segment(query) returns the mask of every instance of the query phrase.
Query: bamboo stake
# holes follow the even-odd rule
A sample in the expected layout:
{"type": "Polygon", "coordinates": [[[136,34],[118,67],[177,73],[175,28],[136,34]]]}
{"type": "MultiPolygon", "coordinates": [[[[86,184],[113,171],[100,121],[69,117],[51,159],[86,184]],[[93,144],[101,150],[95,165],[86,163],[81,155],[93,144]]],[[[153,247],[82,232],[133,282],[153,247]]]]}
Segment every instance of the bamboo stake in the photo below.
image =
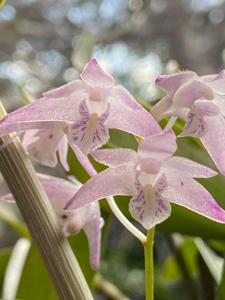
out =
{"type": "MultiPolygon", "coordinates": [[[[0,147],[4,144],[9,144],[0,150],[0,170],[7,183],[10,190],[14,196],[21,213],[34,240],[42,255],[49,273],[53,281],[59,296],[60,300],[89,300],[93,299],[91,293],[76,259],[68,242],[59,228],[55,213],[40,183],[37,178],[35,171],[30,161],[24,151],[18,139],[15,140],[11,143],[9,143],[10,136],[6,136],[0,139],[0,147]]],[[[3,117],[6,113],[1,103],[0,106],[0,117],[3,117]]]]}

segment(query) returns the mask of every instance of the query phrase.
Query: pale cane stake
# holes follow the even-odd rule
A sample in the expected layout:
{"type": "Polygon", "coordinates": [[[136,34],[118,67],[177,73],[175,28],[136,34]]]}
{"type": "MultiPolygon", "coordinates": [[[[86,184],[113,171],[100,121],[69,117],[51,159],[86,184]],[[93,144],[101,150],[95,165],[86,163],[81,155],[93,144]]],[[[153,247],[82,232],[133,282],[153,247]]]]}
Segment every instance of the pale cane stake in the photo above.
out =
{"type": "MultiPolygon", "coordinates": [[[[42,255],[47,268],[56,288],[60,299],[65,300],[89,300],[93,299],[91,293],[80,268],[76,259],[68,242],[59,229],[56,216],[41,185],[38,180],[34,169],[30,161],[24,151],[20,143],[17,139],[0,150],[0,170],[7,183],[10,190],[14,196],[18,206],[22,214],[30,232],[42,255]]],[[[9,140],[9,136],[0,139],[1,146],[9,140]]],[[[0,102],[0,118],[6,114],[0,102]]]]}

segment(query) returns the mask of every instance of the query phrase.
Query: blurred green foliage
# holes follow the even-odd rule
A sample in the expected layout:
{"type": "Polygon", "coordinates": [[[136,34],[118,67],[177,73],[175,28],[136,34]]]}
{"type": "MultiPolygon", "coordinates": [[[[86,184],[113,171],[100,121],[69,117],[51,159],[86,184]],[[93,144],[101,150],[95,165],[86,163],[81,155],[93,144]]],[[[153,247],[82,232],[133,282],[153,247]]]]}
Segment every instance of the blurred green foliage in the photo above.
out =
{"type": "Polygon", "coordinates": [[[33,243],[28,254],[20,281],[19,287],[17,293],[17,299],[31,299],[36,300],[45,299],[54,300],[58,300],[56,292],[53,286],[52,282],[46,269],[42,258],[39,252],[33,243]]]}

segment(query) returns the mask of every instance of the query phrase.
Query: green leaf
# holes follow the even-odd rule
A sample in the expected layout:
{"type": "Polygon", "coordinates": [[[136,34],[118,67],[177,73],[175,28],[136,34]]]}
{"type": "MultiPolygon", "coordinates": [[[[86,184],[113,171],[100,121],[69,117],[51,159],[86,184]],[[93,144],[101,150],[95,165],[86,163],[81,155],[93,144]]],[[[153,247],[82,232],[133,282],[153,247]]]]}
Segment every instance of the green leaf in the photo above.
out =
{"type": "MultiPolygon", "coordinates": [[[[192,238],[185,238],[182,242],[179,247],[182,255],[186,263],[189,273],[189,274],[193,275],[197,273],[197,265],[196,258],[198,251],[196,246],[192,238]]],[[[164,264],[161,271],[162,273],[162,277],[164,280],[171,281],[179,279],[182,275],[178,264],[176,259],[174,255],[169,255],[164,263],[164,264]]]]}
{"type": "MultiPolygon", "coordinates": [[[[34,244],[32,244],[27,258],[21,278],[17,294],[17,299],[30,300],[38,300],[43,299],[54,300],[58,299],[55,289],[45,266],[42,258],[38,250],[34,244]]],[[[92,283],[95,273],[90,267],[89,260],[89,256],[88,245],[86,237],[82,231],[79,235],[70,237],[69,241],[74,252],[76,256],[89,285],[92,283]]]]}
{"type": "Polygon", "coordinates": [[[82,230],[78,235],[76,235],[69,237],[69,241],[72,248],[79,263],[86,280],[90,287],[92,284],[92,283],[95,273],[90,267],[89,252],[88,242],[86,236],[82,230]]]}
{"type": "Polygon", "coordinates": [[[107,144],[108,147],[113,148],[129,148],[135,150],[137,150],[138,143],[133,135],[119,130],[114,129],[110,129],[110,139],[107,144]]]}
{"type": "Polygon", "coordinates": [[[8,262],[10,258],[11,253],[11,249],[9,248],[4,248],[0,250],[0,292],[2,296],[2,291],[4,278],[6,269],[8,264],[8,262]]]}
{"type": "Polygon", "coordinates": [[[22,272],[23,272],[24,263],[25,263],[30,247],[31,242],[27,239],[23,238],[20,238],[16,243],[13,249],[9,260],[7,266],[4,278],[3,288],[2,295],[4,299],[14,299],[16,296],[17,291],[22,272]]]}
{"type": "Polygon", "coordinates": [[[47,271],[42,258],[39,253],[39,252],[33,243],[29,252],[27,258],[21,278],[19,286],[17,293],[17,298],[25,300],[38,300],[42,299],[55,300],[59,300],[52,282],[47,271]]]}
{"type": "Polygon", "coordinates": [[[13,203],[9,203],[4,201],[0,201],[0,220],[2,220],[4,222],[22,237],[29,238],[30,236],[30,235],[26,227],[19,217],[15,210],[15,204],[13,203]]]}
{"type": "Polygon", "coordinates": [[[75,176],[77,180],[78,180],[82,183],[86,182],[90,177],[88,174],[81,165],[73,151],[69,147],[68,156],[68,163],[70,167],[70,169],[69,174],[75,176]]]}
{"type": "Polygon", "coordinates": [[[210,272],[217,283],[219,283],[221,279],[222,275],[223,263],[223,259],[216,254],[209,246],[207,246],[203,240],[199,238],[195,238],[195,242],[198,249],[210,272]]]}
{"type": "Polygon", "coordinates": [[[3,9],[4,6],[6,2],[6,0],[0,0],[0,10],[3,9]]]}
{"type": "Polygon", "coordinates": [[[216,294],[215,300],[224,300],[225,298],[225,264],[223,267],[223,272],[222,277],[218,290],[216,294]]]}

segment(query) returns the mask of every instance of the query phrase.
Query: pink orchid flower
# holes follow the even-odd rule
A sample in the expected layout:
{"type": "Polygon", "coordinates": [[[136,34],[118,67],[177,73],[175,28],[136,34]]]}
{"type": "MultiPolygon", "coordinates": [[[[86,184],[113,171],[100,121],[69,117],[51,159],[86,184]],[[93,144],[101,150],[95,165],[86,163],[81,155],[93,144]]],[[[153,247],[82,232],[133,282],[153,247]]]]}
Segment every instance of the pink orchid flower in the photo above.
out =
{"type": "Polygon", "coordinates": [[[43,162],[48,165],[54,165],[57,150],[65,162],[65,154],[66,150],[65,141],[65,135],[73,149],[77,148],[86,155],[90,152],[100,147],[108,141],[109,137],[108,128],[115,128],[143,137],[156,133],[161,131],[160,127],[151,115],[121,86],[116,84],[113,78],[102,70],[95,59],[91,59],[85,67],[81,75],[81,80],[77,80],[58,88],[45,93],[42,98],[9,114],[0,121],[0,136],[13,131],[24,131],[29,129],[42,130],[30,133],[28,138],[32,137],[29,145],[29,140],[25,135],[25,142],[27,150],[30,150],[37,160],[43,162]],[[49,148],[48,154],[44,152],[46,148],[45,143],[49,148]]]}
{"type": "MultiPolygon", "coordinates": [[[[93,269],[98,269],[100,261],[101,233],[101,229],[105,221],[101,218],[99,205],[98,202],[93,202],[77,209],[72,210],[67,212],[63,209],[65,205],[73,196],[80,188],[81,184],[72,177],[70,177],[70,181],[55,177],[41,174],[37,174],[51,203],[58,217],[60,227],[66,236],[77,234],[83,229],[88,239],[89,246],[90,250],[90,262],[93,269]]],[[[1,197],[0,196],[0,200],[13,201],[13,197],[12,194],[8,194],[1,197]]]]}
{"type": "Polygon", "coordinates": [[[59,129],[58,130],[54,130],[32,129],[34,130],[29,130],[24,133],[22,141],[23,146],[25,150],[30,156],[32,159],[38,162],[43,165],[51,167],[55,167],[57,164],[57,152],[58,150],[59,160],[65,170],[69,172],[69,166],[67,162],[68,142],[67,137],[63,131],[59,129]]]}
{"type": "Polygon", "coordinates": [[[190,71],[177,73],[178,74],[159,76],[156,81],[156,84],[166,92],[166,96],[151,109],[151,112],[155,118],[159,120],[169,116],[175,116],[187,120],[183,131],[180,136],[188,136],[199,137],[214,162],[221,173],[225,176],[225,122],[224,118],[225,114],[225,72],[223,69],[219,74],[199,77],[196,73],[190,71]]]}
{"type": "Polygon", "coordinates": [[[158,134],[153,135],[143,140],[139,145],[137,152],[130,149],[111,149],[97,150],[92,154],[96,160],[104,164],[109,166],[109,168],[98,174],[83,185],[73,198],[67,204],[65,209],[70,210],[103,198],[115,195],[128,195],[132,196],[129,206],[130,214],[147,229],[148,229],[163,221],[170,216],[171,210],[170,202],[178,204],[216,221],[225,223],[225,212],[216,202],[206,189],[192,178],[208,178],[216,175],[216,172],[204,166],[185,158],[174,156],[172,157],[176,150],[176,137],[171,129],[158,134]]]}

